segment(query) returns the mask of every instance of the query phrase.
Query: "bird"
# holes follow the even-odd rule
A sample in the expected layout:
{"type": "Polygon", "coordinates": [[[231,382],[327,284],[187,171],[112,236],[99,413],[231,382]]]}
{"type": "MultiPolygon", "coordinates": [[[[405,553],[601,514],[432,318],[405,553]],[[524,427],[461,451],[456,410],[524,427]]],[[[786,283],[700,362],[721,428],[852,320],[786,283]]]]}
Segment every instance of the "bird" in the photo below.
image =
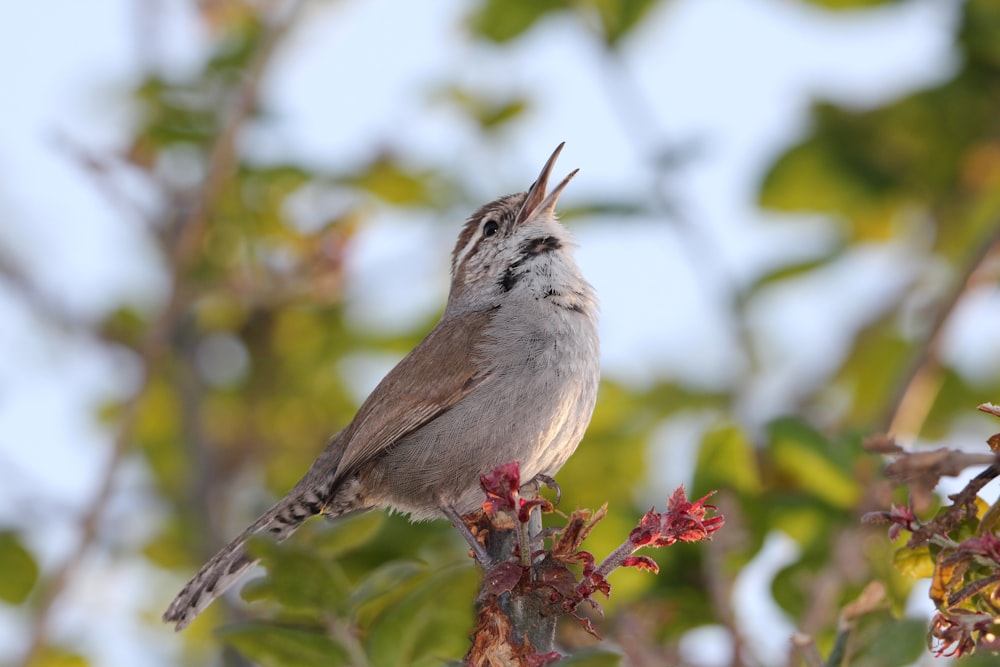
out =
{"type": "Polygon", "coordinates": [[[488,558],[460,517],[482,506],[480,476],[507,462],[518,462],[522,480],[554,476],[580,444],[596,405],[599,377],[598,299],[573,258],[574,240],[555,215],[557,199],[578,170],[573,170],[548,193],[549,176],[565,143],[560,143],[526,192],[503,196],[479,208],[464,222],[451,255],[451,283],[443,315],[428,335],[381,380],[347,426],[333,436],[306,473],[288,494],[209,560],[177,595],[162,617],[180,631],[256,563],[245,547],[252,536],[263,535],[279,541],[288,538],[306,519],[321,514],[330,519],[373,508],[387,508],[407,515],[414,521],[448,518],[469,541],[481,562],[488,558]]]}

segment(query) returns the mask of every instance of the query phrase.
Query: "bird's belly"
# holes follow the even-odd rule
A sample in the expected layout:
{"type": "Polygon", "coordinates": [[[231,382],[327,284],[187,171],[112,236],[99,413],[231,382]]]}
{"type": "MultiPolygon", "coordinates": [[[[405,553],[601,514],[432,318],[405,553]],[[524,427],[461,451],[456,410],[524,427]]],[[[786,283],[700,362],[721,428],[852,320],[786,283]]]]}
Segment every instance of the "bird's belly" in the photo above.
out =
{"type": "Polygon", "coordinates": [[[596,398],[599,371],[595,336],[593,348],[570,349],[557,336],[535,336],[529,345],[523,345],[519,356],[511,356],[508,349],[498,357],[515,361],[503,367],[495,367],[484,383],[457,405],[414,432],[400,439],[379,461],[381,502],[418,520],[440,516],[439,507],[447,503],[463,514],[479,507],[484,497],[479,485],[479,476],[506,462],[518,461],[523,482],[540,473],[554,475],[577,447],[590,420],[596,398]]]}

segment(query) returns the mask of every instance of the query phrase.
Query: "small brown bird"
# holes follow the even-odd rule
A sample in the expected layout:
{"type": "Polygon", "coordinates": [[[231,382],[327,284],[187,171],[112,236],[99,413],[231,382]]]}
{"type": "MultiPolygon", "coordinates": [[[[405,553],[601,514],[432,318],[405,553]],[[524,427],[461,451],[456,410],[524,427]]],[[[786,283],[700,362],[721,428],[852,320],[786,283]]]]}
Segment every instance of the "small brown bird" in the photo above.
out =
{"type": "Polygon", "coordinates": [[[573,240],[554,215],[557,198],[577,171],[573,171],[546,195],[549,174],[562,148],[560,143],[528,192],[505,196],[480,208],[464,223],[452,255],[452,281],[446,309],[438,325],[378,385],[346,428],[337,433],[291,492],[218,553],[184,587],[162,617],[180,631],[255,563],[245,549],[247,538],[260,532],[283,541],[309,517],[319,514],[332,518],[368,508],[388,507],[419,520],[446,517],[467,533],[460,516],[481,506],[480,475],[509,460],[519,462],[523,479],[555,474],[575,450],[591,420],[600,376],[596,297],[572,258],[573,240]]]}

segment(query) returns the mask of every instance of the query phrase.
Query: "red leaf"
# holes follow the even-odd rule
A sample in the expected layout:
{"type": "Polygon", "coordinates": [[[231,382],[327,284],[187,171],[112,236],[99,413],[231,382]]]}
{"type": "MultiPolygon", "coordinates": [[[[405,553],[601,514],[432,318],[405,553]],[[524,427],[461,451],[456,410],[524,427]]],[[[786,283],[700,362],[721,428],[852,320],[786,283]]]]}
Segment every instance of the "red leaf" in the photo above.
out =
{"type": "Polygon", "coordinates": [[[501,510],[512,511],[518,507],[518,494],[520,486],[520,480],[519,463],[515,461],[503,464],[493,469],[489,475],[480,475],[480,485],[487,497],[483,504],[484,511],[491,517],[501,510]]]}
{"type": "Polygon", "coordinates": [[[659,570],[658,564],[652,559],[646,556],[629,556],[623,560],[622,565],[624,567],[634,567],[640,570],[647,570],[656,574],[659,570]]]}
{"type": "Polygon", "coordinates": [[[529,499],[520,499],[520,507],[518,511],[518,521],[523,524],[528,523],[531,511],[536,507],[541,507],[544,513],[553,511],[553,507],[550,501],[541,497],[529,499]]]}
{"type": "Polygon", "coordinates": [[[977,537],[969,538],[961,542],[955,550],[960,553],[962,552],[974,554],[983,558],[993,561],[994,566],[1000,565],[1000,538],[990,533],[977,537]]]}
{"type": "MultiPolygon", "coordinates": [[[[611,591],[611,587],[607,579],[595,572],[589,577],[594,584],[595,589],[603,593],[606,597],[610,597],[611,591]]],[[[591,603],[596,605],[596,601],[591,603]]]]}
{"type": "Polygon", "coordinates": [[[892,504],[889,512],[870,512],[863,515],[862,522],[870,524],[883,523],[891,523],[889,530],[889,536],[891,540],[895,540],[904,529],[910,532],[915,532],[920,528],[920,524],[913,512],[911,508],[892,504]]]}
{"type": "Polygon", "coordinates": [[[571,514],[564,529],[560,531],[559,537],[552,547],[551,552],[554,558],[566,558],[576,552],[595,525],[606,516],[606,504],[596,512],[592,514],[589,510],[574,510],[571,514]]]}
{"type": "Polygon", "coordinates": [[[570,616],[580,623],[587,632],[598,640],[602,639],[596,631],[588,618],[579,615],[571,611],[570,616]]]}
{"type": "Polygon", "coordinates": [[[485,595],[499,595],[513,589],[520,580],[524,572],[524,568],[518,563],[511,561],[506,561],[495,566],[485,573],[482,590],[485,595]]]}
{"type": "Polygon", "coordinates": [[[575,595],[576,583],[576,579],[574,575],[565,565],[555,563],[551,561],[545,561],[542,566],[536,568],[536,581],[540,584],[550,586],[558,594],[559,598],[564,599],[570,598],[575,595]]]}
{"type": "Polygon", "coordinates": [[[596,560],[592,553],[582,550],[562,559],[563,562],[576,564],[582,567],[584,576],[586,576],[595,569],[596,560]]]}
{"type": "Polygon", "coordinates": [[[723,526],[724,519],[720,514],[706,518],[708,511],[717,511],[716,506],[703,504],[712,494],[711,493],[692,503],[687,499],[682,485],[672,495],[668,502],[667,512],[657,513],[653,508],[643,516],[639,524],[629,535],[629,543],[635,548],[648,545],[659,546],[668,546],[677,541],[692,542],[708,538],[711,534],[723,526]]]}
{"type": "Polygon", "coordinates": [[[599,591],[605,595],[605,597],[610,597],[611,589],[610,584],[604,576],[596,572],[591,572],[583,578],[576,588],[576,595],[579,601],[585,600],[596,606],[596,602],[589,598],[595,591],[599,591]]]}

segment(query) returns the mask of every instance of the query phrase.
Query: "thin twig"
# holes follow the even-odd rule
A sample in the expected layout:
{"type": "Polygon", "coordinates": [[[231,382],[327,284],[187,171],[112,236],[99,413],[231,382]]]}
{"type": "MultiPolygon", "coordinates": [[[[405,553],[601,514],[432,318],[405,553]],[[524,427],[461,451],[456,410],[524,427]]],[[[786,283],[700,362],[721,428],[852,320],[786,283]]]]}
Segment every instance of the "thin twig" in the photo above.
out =
{"type": "MultiPolygon", "coordinates": [[[[748,293],[740,286],[732,269],[718,250],[720,244],[706,227],[695,223],[676,194],[668,190],[679,172],[698,156],[701,146],[698,137],[670,141],[657,120],[660,116],[634,77],[620,51],[607,50],[605,54],[602,81],[608,91],[607,98],[618,116],[621,127],[630,138],[636,151],[652,166],[656,182],[653,192],[655,200],[672,222],[678,241],[687,246],[684,256],[692,258],[689,265],[699,276],[698,284],[719,297],[728,307],[728,315],[742,356],[750,367],[757,366],[757,355],[752,333],[747,324],[748,293]]],[[[749,374],[743,374],[742,389],[750,388],[749,374]]]]}
{"type": "Polygon", "coordinates": [[[145,378],[135,397],[126,403],[112,447],[112,453],[100,483],[98,491],[90,506],[81,519],[80,537],[76,547],[50,578],[48,584],[39,597],[36,616],[28,646],[21,663],[23,667],[28,667],[45,644],[55,604],[76,575],[85,555],[96,538],[99,521],[109,500],[114,478],[123,457],[138,414],[139,398],[146,384],[145,378]]]}
{"type": "Polygon", "coordinates": [[[747,641],[735,615],[732,602],[733,578],[725,564],[726,557],[738,548],[737,544],[746,538],[746,528],[743,515],[731,494],[724,492],[719,495],[717,503],[720,508],[720,513],[726,516],[726,530],[719,533],[721,539],[714,539],[704,544],[705,558],[701,571],[705,581],[710,604],[717,618],[730,634],[732,642],[732,656],[731,667],[741,667],[747,664],[747,641]]]}
{"type": "Polygon", "coordinates": [[[990,235],[977,248],[970,258],[965,270],[955,287],[941,303],[925,340],[915,356],[910,366],[900,379],[899,386],[882,420],[884,431],[895,436],[911,437],[918,433],[933,403],[940,383],[939,374],[940,369],[939,356],[942,334],[951,317],[968,292],[977,284],[979,272],[1000,249],[1000,220],[990,235]]]}
{"type": "Polygon", "coordinates": [[[997,406],[991,403],[985,403],[978,406],[977,410],[1000,418],[1000,406],[997,406]]]}
{"type": "Polygon", "coordinates": [[[811,584],[805,592],[805,597],[809,602],[808,606],[800,615],[799,632],[809,636],[826,626],[833,609],[837,608],[837,597],[847,583],[867,577],[866,566],[861,555],[859,531],[843,528],[838,530],[831,540],[832,557],[826,565],[810,579],[811,584]]]}
{"type": "Polygon", "coordinates": [[[94,338],[94,333],[88,323],[69,312],[36,285],[35,281],[10,257],[0,250],[0,278],[8,284],[26,306],[48,324],[66,333],[94,338]]]}
{"type": "Polygon", "coordinates": [[[279,10],[269,23],[267,30],[249,64],[242,84],[230,98],[221,128],[209,154],[205,184],[198,191],[194,199],[186,209],[179,209],[178,229],[179,235],[174,251],[175,264],[182,268],[197,255],[197,248],[209,219],[213,203],[217,201],[220,191],[236,166],[235,154],[237,134],[253,110],[264,73],[278,44],[293,24],[303,5],[304,0],[292,0],[279,10]]]}
{"type": "Polygon", "coordinates": [[[115,156],[100,154],[85,146],[65,132],[57,131],[52,135],[52,141],[56,148],[70,157],[83,173],[89,177],[110,203],[121,209],[124,213],[151,224],[154,216],[152,212],[146,209],[128,193],[124,187],[114,179],[114,172],[120,172],[130,169],[134,172],[140,171],[133,166],[115,156]]]}
{"type": "Polygon", "coordinates": [[[812,636],[802,633],[795,633],[791,639],[792,646],[795,650],[802,658],[808,667],[823,667],[822,657],[819,653],[812,636]]]}

